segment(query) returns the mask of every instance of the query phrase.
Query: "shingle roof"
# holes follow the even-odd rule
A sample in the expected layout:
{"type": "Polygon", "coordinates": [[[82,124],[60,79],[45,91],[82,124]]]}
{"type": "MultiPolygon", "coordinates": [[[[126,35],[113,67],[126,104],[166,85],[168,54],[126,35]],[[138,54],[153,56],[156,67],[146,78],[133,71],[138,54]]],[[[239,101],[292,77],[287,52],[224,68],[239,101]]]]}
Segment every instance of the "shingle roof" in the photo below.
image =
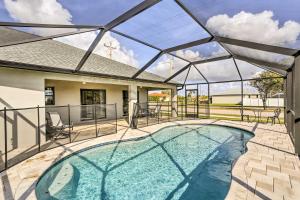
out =
{"type": "Polygon", "coordinates": [[[4,27],[0,27],[0,33],[1,35],[0,40],[0,44],[3,45],[13,42],[24,41],[24,40],[37,38],[38,36],[28,33],[9,28],[4,27]]]}
{"type": "MultiPolygon", "coordinates": [[[[59,68],[75,70],[78,64],[85,53],[85,51],[81,49],[53,40],[43,40],[43,41],[14,45],[12,46],[0,47],[0,60],[4,60],[14,62],[20,62],[22,63],[39,65],[56,68],[59,68]]],[[[101,56],[96,54],[91,54],[81,70],[84,71],[110,75],[126,77],[130,77],[134,75],[138,70],[137,68],[112,60],[101,56]]],[[[1,28],[1,39],[0,41],[5,42],[9,41],[12,42],[17,40],[18,41],[39,37],[31,34],[26,33],[12,29],[6,28],[1,28]],[[4,31],[5,35],[2,35],[2,31],[4,31]]],[[[143,79],[159,81],[164,81],[164,78],[154,74],[148,72],[144,72],[138,77],[143,79]]]]}

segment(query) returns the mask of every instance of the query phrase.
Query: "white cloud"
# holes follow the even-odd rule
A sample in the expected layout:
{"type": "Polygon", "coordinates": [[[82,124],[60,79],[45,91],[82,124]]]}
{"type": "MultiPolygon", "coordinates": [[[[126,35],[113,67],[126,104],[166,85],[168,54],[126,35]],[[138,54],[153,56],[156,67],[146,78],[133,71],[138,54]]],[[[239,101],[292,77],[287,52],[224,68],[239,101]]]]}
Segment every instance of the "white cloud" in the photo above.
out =
{"type": "MultiPolygon", "coordinates": [[[[264,11],[260,13],[254,14],[243,11],[231,17],[225,14],[221,15],[214,16],[208,19],[206,26],[210,30],[218,35],[233,38],[267,44],[278,46],[292,47],[296,46],[298,38],[300,34],[300,24],[294,21],[287,21],[280,27],[279,21],[273,19],[274,15],[273,11],[264,11]]],[[[275,62],[288,65],[287,66],[292,64],[294,60],[293,57],[290,57],[278,54],[261,51],[230,45],[224,45],[234,53],[236,54],[259,59],[271,62],[275,62]]]]}
{"type": "MultiPolygon", "coordinates": [[[[108,48],[103,45],[105,44],[110,45],[111,42],[113,48],[112,53],[112,59],[132,66],[137,67],[139,66],[139,62],[134,58],[136,57],[133,51],[127,49],[121,45],[121,43],[108,32],[103,36],[103,37],[96,47],[94,51],[97,54],[107,58],[110,58],[109,52],[108,48]]],[[[54,39],[56,40],[76,47],[82,49],[87,50],[99,32],[93,31],[94,32],[89,32],[60,38],[54,39]]]]}
{"type": "Polygon", "coordinates": [[[206,25],[208,29],[220,35],[234,38],[262,43],[277,45],[290,45],[295,43],[300,33],[300,24],[294,21],[287,21],[280,27],[278,20],[273,20],[274,14],[272,11],[264,11],[260,13],[254,14],[243,11],[231,17],[226,14],[213,16],[214,17],[209,18],[206,25]]]}
{"type": "MultiPolygon", "coordinates": [[[[20,0],[16,1],[12,0],[4,0],[5,6],[11,17],[15,20],[21,22],[26,23],[65,24],[72,25],[72,16],[70,12],[66,9],[56,0],[20,0]]],[[[111,42],[116,49],[112,51],[112,59],[133,66],[138,67],[139,65],[133,50],[128,49],[125,47],[115,38],[109,33],[106,33],[96,48],[94,52],[105,57],[109,57],[107,48],[102,44],[111,42]]],[[[96,36],[96,32],[91,32],[59,38],[55,39],[56,40],[82,49],[87,50],[93,40],[96,36]]],[[[44,36],[67,32],[75,31],[75,29],[64,29],[36,28],[31,30],[33,33],[44,36]]]]}
{"type": "Polygon", "coordinates": [[[168,78],[168,77],[172,75],[179,70],[188,64],[187,62],[181,59],[168,55],[165,54],[154,63],[149,69],[149,71],[160,76],[168,78]]]}
{"type": "Polygon", "coordinates": [[[72,16],[69,11],[63,8],[62,5],[55,0],[17,0],[19,1],[13,0],[4,0],[5,6],[9,13],[11,17],[20,22],[33,23],[48,23],[67,24],[71,24],[72,16]]]}

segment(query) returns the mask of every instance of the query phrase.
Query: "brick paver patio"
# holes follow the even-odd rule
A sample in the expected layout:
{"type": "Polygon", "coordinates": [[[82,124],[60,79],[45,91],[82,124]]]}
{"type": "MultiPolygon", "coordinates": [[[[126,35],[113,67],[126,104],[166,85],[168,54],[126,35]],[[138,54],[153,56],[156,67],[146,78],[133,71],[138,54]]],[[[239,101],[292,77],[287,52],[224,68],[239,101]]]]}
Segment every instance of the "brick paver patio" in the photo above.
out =
{"type": "Polygon", "coordinates": [[[166,126],[177,124],[204,124],[211,123],[236,127],[248,130],[254,132],[256,136],[247,143],[248,151],[238,159],[234,164],[232,174],[232,183],[226,199],[279,199],[283,200],[294,199],[300,199],[300,162],[298,157],[294,155],[293,146],[284,125],[271,125],[241,122],[204,120],[188,120],[190,121],[171,122],[150,126],[135,130],[129,129],[125,129],[119,130],[117,134],[109,135],[98,138],[73,143],[40,153],[14,166],[6,171],[1,173],[0,192],[0,199],[10,200],[15,199],[36,199],[34,190],[36,182],[40,176],[47,168],[60,159],[74,152],[86,147],[101,143],[119,140],[124,140],[144,136],[154,132],[166,126]]]}

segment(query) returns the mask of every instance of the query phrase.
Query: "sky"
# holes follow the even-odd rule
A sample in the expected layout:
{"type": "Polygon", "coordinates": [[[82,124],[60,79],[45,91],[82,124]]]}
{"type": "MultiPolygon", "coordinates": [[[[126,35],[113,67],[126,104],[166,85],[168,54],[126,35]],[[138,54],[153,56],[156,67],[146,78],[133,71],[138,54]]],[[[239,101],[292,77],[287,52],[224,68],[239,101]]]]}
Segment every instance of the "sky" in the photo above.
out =
{"type": "MultiPolygon", "coordinates": [[[[300,7],[299,0],[221,0],[180,0],[184,5],[191,10],[196,17],[210,31],[217,35],[257,42],[293,48],[300,48],[300,7]]],[[[74,0],[0,0],[0,21],[38,23],[73,24],[104,25],[141,2],[143,0],[131,0],[127,1],[121,0],[92,0],[86,1],[74,0]]],[[[208,37],[210,35],[190,17],[172,0],[164,0],[118,26],[114,29],[163,49],[208,37]]],[[[112,59],[133,66],[138,69],[142,67],[159,52],[149,47],[110,32],[107,32],[96,48],[94,53],[110,58],[109,50],[103,45],[112,43],[112,59]]],[[[228,54],[217,42],[173,52],[173,54],[191,61],[201,60],[228,54]]],[[[236,78],[236,73],[233,69],[234,65],[229,61],[224,61],[197,66],[210,80],[219,81],[226,80],[230,78],[236,78]]],[[[170,56],[163,56],[147,69],[147,71],[166,77],[179,70],[186,65],[185,61],[170,56]]],[[[55,40],[86,50],[98,33],[96,31],[82,34],[60,38],[55,40]]],[[[262,59],[279,62],[292,62],[291,58],[263,52],[251,51],[234,46],[227,46],[231,51],[254,57],[258,56],[262,59]]],[[[40,28],[28,29],[23,30],[43,36],[71,31],[75,29],[46,29],[40,28]]],[[[239,62],[243,71],[242,76],[248,78],[256,76],[261,70],[244,62],[239,62]]],[[[189,76],[189,82],[202,82],[194,68],[189,76]]]]}

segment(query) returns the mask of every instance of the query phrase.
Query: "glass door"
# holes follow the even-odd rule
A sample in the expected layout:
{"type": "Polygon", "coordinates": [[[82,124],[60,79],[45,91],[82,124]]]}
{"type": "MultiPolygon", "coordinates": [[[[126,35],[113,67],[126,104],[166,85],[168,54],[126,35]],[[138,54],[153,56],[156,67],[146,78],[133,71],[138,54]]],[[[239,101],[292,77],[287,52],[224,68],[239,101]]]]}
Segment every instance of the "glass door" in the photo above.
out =
{"type": "Polygon", "coordinates": [[[81,92],[81,120],[90,120],[95,119],[95,115],[97,118],[98,119],[107,117],[106,116],[106,91],[104,90],[98,90],[86,89],[82,89],[81,92]]]}
{"type": "Polygon", "coordinates": [[[198,115],[198,90],[196,89],[187,89],[185,95],[185,101],[186,108],[185,106],[186,117],[191,117],[196,118],[198,115]]]}
{"type": "Polygon", "coordinates": [[[127,116],[128,114],[128,91],[124,90],[123,93],[123,116],[127,116]]]}

